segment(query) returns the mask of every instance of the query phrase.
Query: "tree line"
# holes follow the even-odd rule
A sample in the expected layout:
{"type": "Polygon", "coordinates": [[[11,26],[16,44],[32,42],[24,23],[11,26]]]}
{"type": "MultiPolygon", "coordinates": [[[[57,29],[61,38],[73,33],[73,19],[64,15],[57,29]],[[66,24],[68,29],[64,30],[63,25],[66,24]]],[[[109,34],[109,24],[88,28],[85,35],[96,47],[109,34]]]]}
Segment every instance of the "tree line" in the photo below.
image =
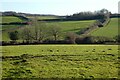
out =
{"type": "Polygon", "coordinates": [[[72,15],[65,17],[68,19],[72,19],[85,20],[89,20],[102,19],[106,18],[111,15],[111,11],[110,13],[107,9],[102,9],[97,11],[91,12],[90,11],[84,12],[76,13],[72,15]]]}

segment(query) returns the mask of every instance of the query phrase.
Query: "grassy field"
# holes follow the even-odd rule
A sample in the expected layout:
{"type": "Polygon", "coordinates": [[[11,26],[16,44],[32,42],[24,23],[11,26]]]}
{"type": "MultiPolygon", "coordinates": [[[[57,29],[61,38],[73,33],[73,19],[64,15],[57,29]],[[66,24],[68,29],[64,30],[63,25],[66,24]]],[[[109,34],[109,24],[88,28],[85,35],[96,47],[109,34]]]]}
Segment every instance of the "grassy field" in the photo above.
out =
{"type": "MultiPolygon", "coordinates": [[[[18,18],[19,17],[9,16],[2,16],[2,23],[6,23],[17,22],[22,22],[24,21],[18,18]]],[[[1,19],[1,15],[0,17],[1,19]]]]}
{"type": "Polygon", "coordinates": [[[92,32],[91,33],[92,36],[100,36],[111,37],[112,38],[119,34],[118,32],[119,30],[117,29],[120,29],[120,28],[117,28],[120,27],[120,25],[119,27],[118,24],[118,18],[112,18],[110,22],[107,26],[100,28],[92,32]]]}
{"type": "MultiPolygon", "coordinates": [[[[61,17],[53,16],[37,16],[36,15],[37,19],[41,20],[48,19],[59,19],[61,17]]],[[[27,16],[27,18],[32,19],[36,17],[33,16],[27,16]]]]}
{"type": "Polygon", "coordinates": [[[117,45],[25,45],[21,46],[3,46],[2,49],[2,54],[3,58],[2,65],[3,63],[2,70],[2,78],[45,78],[117,78],[118,76],[118,64],[119,66],[118,57],[118,51],[120,50],[117,45]]]}

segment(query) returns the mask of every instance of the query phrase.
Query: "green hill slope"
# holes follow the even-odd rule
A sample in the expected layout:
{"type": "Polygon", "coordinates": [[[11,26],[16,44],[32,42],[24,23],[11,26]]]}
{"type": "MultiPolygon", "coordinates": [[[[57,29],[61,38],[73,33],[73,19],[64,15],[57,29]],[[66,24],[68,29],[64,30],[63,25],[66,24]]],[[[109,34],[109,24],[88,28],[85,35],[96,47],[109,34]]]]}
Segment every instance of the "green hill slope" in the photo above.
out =
{"type": "MultiPolygon", "coordinates": [[[[118,36],[118,30],[119,32],[118,28],[119,30],[118,25],[118,18],[111,18],[111,20],[109,24],[107,26],[99,28],[96,30],[90,33],[92,36],[103,36],[112,38],[116,36],[117,34],[118,36]]],[[[119,27],[120,27],[120,26],[119,25],[119,27]]]]}
{"type": "Polygon", "coordinates": [[[62,28],[62,31],[65,32],[75,32],[76,33],[80,31],[81,29],[89,27],[89,25],[93,23],[95,20],[86,20],[84,21],[66,21],[56,22],[52,22],[46,23],[50,26],[55,25],[57,25],[62,28]]]}

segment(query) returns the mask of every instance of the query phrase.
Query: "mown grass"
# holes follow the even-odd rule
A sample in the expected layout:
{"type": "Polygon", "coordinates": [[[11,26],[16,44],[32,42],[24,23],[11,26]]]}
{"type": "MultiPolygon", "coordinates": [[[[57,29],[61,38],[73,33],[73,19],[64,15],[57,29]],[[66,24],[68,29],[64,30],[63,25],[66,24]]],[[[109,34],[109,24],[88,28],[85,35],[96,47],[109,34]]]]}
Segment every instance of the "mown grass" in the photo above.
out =
{"type": "Polygon", "coordinates": [[[3,46],[2,49],[3,63],[2,61],[3,67],[2,72],[3,70],[2,77],[5,78],[48,78],[117,78],[118,76],[118,64],[119,66],[118,57],[118,51],[120,50],[117,45],[25,45],[21,46],[3,46]]]}
{"type": "Polygon", "coordinates": [[[24,21],[20,19],[20,18],[12,16],[0,16],[1,19],[2,17],[2,23],[6,23],[17,22],[22,22],[24,21]]]}
{"type": "Polygon", "coordinates": [[[111,20],[109,24],[108,25],[98,29],[92,32],[91,33],[92,36],[103,36],[112,38],[119,34],[119,32],[118,32],[120,28],[119,29],[120,26],[118,25],[119,23],[118,22],[118,18],[111,18],[111,20]]]}

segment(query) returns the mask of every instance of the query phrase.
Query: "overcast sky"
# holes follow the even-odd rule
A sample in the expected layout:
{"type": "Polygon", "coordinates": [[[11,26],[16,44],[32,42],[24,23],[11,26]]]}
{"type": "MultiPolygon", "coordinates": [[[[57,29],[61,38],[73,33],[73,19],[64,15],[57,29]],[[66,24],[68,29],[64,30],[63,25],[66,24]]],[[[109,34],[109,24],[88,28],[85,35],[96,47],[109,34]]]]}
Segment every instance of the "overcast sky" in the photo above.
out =
{"type": "Polygon", "coordinates": [[[96,10],[99,10],[104,8],[107,9],[113,13],[118,13],[118,3],[120,0],[0,0],[0,11],[13,11],[20,12],[31,13],[46,14],[64,15],[68,15],[79,12],[84,11],[92,11],[92,12],[96,10]]]}

